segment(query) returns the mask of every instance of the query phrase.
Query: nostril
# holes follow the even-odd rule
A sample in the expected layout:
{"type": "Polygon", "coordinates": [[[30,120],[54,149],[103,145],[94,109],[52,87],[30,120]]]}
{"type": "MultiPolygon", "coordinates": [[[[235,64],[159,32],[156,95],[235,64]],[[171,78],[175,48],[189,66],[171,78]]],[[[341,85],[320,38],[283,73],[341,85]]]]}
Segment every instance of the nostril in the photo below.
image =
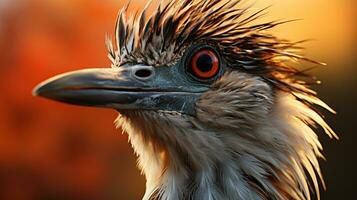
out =
{"type": "Polygon", "coordinates": [[[134,74],[137,78],[146,79],[150,77],[151,77],[152,73],[153,72],[149,69],[141,69],[137,70],[134,74]]]}

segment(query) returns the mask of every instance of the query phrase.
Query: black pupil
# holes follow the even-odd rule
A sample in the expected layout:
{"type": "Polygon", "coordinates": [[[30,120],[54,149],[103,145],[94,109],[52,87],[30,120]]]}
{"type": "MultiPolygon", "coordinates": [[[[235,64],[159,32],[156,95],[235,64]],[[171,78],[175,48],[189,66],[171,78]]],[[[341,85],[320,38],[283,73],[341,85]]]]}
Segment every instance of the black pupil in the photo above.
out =
{"type": "Polygon", "coordinates": [[[210,55],[206,54],[201,55],[197,60],[196,63],[197,68],[202,72],[209,72],[212,68],[213,64],[213,60],[210,55]]]}

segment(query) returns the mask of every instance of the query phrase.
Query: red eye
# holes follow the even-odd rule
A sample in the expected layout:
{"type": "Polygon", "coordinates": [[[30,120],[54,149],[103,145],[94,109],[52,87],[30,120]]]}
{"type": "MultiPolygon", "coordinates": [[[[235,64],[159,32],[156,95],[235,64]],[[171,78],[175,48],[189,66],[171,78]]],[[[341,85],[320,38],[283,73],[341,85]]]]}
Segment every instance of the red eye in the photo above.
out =
{"type": "Polygon", "coordinates": [[[218,57],[214,51],[212,50],[206,49],[202,49],[195,53],[195,54],[192,58],[190,64],[190,69],[193,74],[194,75],[198,78],[203,79],[208,79],[212,78],[218,74],[219,70],[219,61],[218,57]]]}

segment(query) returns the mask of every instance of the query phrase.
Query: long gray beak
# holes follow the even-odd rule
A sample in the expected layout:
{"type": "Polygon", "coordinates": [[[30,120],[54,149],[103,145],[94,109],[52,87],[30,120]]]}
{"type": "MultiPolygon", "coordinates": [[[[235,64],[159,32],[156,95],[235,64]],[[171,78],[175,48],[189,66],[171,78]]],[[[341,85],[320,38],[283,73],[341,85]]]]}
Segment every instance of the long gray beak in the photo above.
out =
{"type": "Polygon", "coordinates": [[[194,115],[194,105],[201,93],[205,88],[200,89],[180,86],[171,79],[167,73],[163,76],[159,74],[155,74],[154,68],[150,66],[134,66],[129,68],[116,68],[118,69],[106,68],[88,69],[71,72],[56,76],[38,85],[33,92],[34,96],[39,96],[66,103],[77,105],[102,107],[113,108],[119,110],[160,110],[177,111],[182,113],[194,115]]]}

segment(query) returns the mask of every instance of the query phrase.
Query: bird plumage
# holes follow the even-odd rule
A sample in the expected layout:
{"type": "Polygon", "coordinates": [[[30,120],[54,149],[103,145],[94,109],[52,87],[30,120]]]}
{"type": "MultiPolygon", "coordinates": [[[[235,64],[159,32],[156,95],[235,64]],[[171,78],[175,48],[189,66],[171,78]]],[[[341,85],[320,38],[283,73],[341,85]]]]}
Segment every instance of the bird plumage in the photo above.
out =
{"type": "Polygon", "coordinates": [[[116,51],[108,41],[109,55],[114,67],[127,63],[140,63],[159,67],[168,66],[180,59],[188,47],[201,42],[216,45],[232,70],[226,74],[211,86],[211,90],[202,95],[196,105],[197,116],[193,117],[170,112],[136,112],[122,113],[116,123],[129,133],[131,143],[139,157],[139,165],[147,179],[147,191],[144,199],[299,199],[310,199],[308,176],[312,179],[314,191],[319,198],[318,179],[322,179],[317,157],[322,157],[321,151],[322,147],[312,126],[321,126],[330,137],[337,137],[321,117],[311,106],[317,105],[332,111],[329,107],[316,97],[314,92],[308,88],[309,84],[317,82],[314,78],[288,65],[285,61],[305,60],[316,63],[295,53],[299,44],[277,38],[265,31],[285,22],[280,21],[257,24],[251,24],[263,14],[266,8],[249,15],[249,7],[239,8],[241,1],[204,0],[186,1],[174,0],[167,4],[159,6],[152,16],[146,19],[146,6],[141,13],[127,20],[125,16],[127,7],[123,8],[119,15],[116,27],[116,51]]]}
{"type": "Polygon", "coordinates": [[[131,143],[139,158],[138,164],[147,178],[147,192],[144,199],[150,199],[156,195],[161,199],[306,199],[310,199],[308,176],[312,177],[314,190],[318,194],[318,179],[322,178],[317,158],[322,156],[320,151],[321,145],[315,132],[310,126],[314,124],[322,126],[330,134],[334,133],[318,114],[292,95],[281,92],[274,94],[270,86],[261,79],[251,75],[232,72],[215,84],[229,86],[218,89],[226,92],[217,93],[213,90],[204,94],[197,104],[197,116],[193,117],[171,112],[159,111],[122,112],[117,121],[117,125],[127,132],[131,143]],[[234,84],[235,92],[230,88],[230,84],[234,84]]]}
{"type": "Polygon", "coordinates": [[[40,84],[35,90],[35,94],[71,104],[114,108],[120,112],[115,124],[129,135],[129,140],[138,158],[138,165],[147,179],[144,200],[271,200],[310,200],[313,192],[319,199],[319,181],[324,185],[318,159],[322,157],[322,146],[318,138],[317,129],[321,128],[330,138],[338,138],[315,107],[321,107],[333,113],[333,110],[316,96],[310,85],[317,83],[314,77],[290,65],[302,60],[317,64],[322,64],[299,55],[299,42],[292,42],[278,38],[266,31],[287,21],[277,21],[255,24],[256,20],[266,13],[266,8],[252,13],[242,0],[172,0],[167,3],[161,3],[150,17],[145,17],[150,3],[141,11],[130,17],[126,17],[127,6],[120,11],[115,28],[115,43],[108,36],[106,42],[113,68],[83,70],[64,74],[40,84]],[[197,52],[201,53],[200,62],[192,61],[197,52]]]}

